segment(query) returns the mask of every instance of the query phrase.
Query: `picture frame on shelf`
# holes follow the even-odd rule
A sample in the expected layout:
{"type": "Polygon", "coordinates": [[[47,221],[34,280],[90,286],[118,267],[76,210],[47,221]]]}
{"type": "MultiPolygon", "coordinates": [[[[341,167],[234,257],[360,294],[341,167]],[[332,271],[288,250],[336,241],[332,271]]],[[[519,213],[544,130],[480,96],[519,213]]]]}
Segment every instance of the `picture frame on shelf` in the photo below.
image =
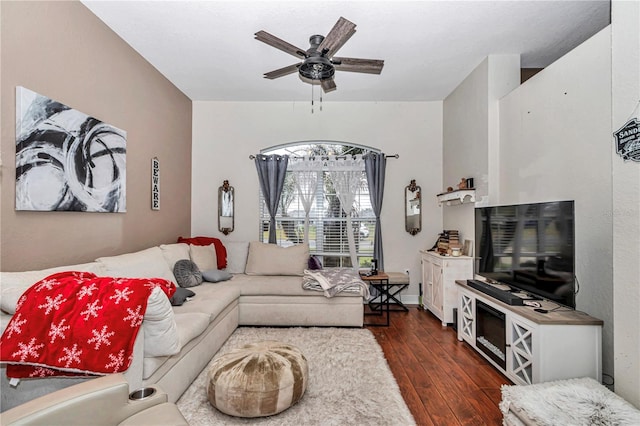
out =
{"type": "Polygon", "coordinates": [[[473,255],[473,241],[471,240],[465,239],[462,251],[462,255],[472,257],[473,255]]]}

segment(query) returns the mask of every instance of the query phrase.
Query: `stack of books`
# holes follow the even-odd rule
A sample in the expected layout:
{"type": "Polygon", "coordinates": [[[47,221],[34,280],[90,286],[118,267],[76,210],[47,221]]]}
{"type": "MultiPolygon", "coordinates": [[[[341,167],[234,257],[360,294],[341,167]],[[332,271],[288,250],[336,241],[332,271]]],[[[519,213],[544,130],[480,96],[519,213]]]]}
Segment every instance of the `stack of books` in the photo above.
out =
{"type": "Polygon", "coordinates": [[[445,254],[451,254],[451,250],[454,248],[462,249],[462,244],[460,244],[459,230],[444,230],[439,236],[436,246],[436,250],[440,253],[445,254]]]}

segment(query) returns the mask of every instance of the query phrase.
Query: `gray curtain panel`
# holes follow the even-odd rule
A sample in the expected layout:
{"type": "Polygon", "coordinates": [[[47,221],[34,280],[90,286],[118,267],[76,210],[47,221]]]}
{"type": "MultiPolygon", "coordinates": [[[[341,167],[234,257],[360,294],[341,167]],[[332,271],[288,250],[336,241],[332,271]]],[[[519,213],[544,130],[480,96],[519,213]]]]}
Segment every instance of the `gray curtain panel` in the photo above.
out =
{"type": "Polygon", "coordinates": [[[386,155],[383,153],[369,153],[363,156],[365,163],[365,168],[369,189],[370,198],[373,210],[376,217],[376,224],[374,240],[374,258],[378,259],[378,269],[384,271],[384,261],[382,237],[380,218],[383,200],[385,178],[386,162],[386,155]]]}
{"type": "Polygon", "coordinates": [[[270,216],[269,243],[275,244],[277,242],[276,235],[276,222],[275,218],[277,211],[278,205],[282,192],[289,159],[287,155],[265,155],[259,154],[255,156],[255,163],[261,188],[270,216]]]}

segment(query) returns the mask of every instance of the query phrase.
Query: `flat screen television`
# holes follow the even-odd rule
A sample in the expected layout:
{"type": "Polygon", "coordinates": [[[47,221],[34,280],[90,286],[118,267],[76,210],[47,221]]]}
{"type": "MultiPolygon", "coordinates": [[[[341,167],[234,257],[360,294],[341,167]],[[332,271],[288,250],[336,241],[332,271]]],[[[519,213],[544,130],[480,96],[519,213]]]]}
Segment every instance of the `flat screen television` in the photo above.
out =
{"type": "Polygon", "coordinates": [[[480,276],[506,284],[515,290],[521,290],[532,295],[547,299],[575,309],[575,295],[576,291],[575,274],[574,201],[555,201],[539,203],[495,206],[475,208],[475,244],[477,261],[476,272],[480,276]]]}

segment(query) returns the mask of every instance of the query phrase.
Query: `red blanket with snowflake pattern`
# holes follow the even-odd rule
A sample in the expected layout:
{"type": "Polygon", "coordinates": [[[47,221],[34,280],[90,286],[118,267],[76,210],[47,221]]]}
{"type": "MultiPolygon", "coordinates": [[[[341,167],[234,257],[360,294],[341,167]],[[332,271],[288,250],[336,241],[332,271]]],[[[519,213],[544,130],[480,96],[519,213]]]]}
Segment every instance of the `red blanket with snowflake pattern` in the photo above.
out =
{"type": "Polygon", "coordinates": [[[134,343],[145,313],[148,299],[154,289],[159,288],[170,298],[176,290],[175,285],[167,280],[156,278],[148,279],[99,277],[92,273],[68,271],[51,275],[31,286],[19,299],[16,311],[1,337],[0,350],[0,362],[7,363],[7,376],[14,378],[86,375],[101,375],[126,371],[132,360],[134,343]]]}

